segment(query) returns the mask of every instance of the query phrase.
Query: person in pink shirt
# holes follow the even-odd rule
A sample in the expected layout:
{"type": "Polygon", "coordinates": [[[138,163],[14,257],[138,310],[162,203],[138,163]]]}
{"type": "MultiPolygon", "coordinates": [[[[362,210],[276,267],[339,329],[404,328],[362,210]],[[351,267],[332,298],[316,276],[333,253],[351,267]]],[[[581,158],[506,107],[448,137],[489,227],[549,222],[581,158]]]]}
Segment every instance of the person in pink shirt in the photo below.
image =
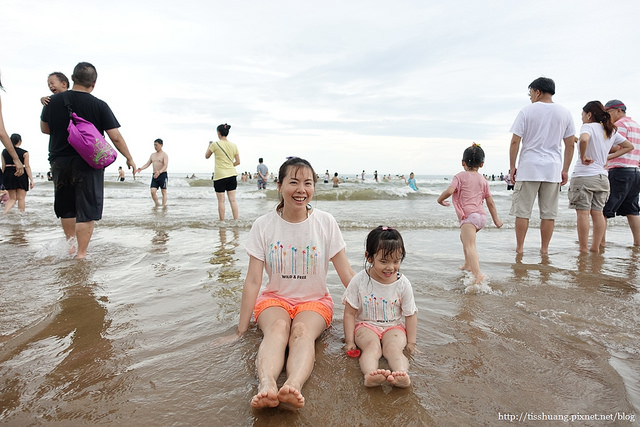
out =
{"type": "Polygon", "coordinates": [[[483,205],[485,200],[495,226],[499,228],[504,224],[498,217],[497,210],[489,189],[487,181],[478,171],[484,164],[485,154],[481,147],[475,143],[464,151],[463,155],[462,164],[464,171],[455,175],[450,185],[437,199],[438,203],[444,206],[451,204],[446,200],[453,195],[452,200],[460,225],[460,237],[462,242],[465,262],[461,269],[471,272],[475,279],[475,284],[481,284],[484,278],[480,271],[479,262],[476,246],[476,233],[486,225],[486,215],[483,205]]]}
{"type": "MultiPolygon", "coordinates": [[[[626,106],[622,101],[616,99],[606,102],[605,107],[617,129],[619,133],[635,146],[632,151],[608,162],[608,177],[610,184],[610,196],[602,212],[607,220],[616,216],[626,216],[633,238],[634,246],[640,246],[640,209],[639,204],[640,182],[640,125],[626,114],[626,106]]],[[[605,246],[605,237],[603,237],[601,245],[605,246]]],[[[615,145],[612,149],[618,149],[615,145]]]]}

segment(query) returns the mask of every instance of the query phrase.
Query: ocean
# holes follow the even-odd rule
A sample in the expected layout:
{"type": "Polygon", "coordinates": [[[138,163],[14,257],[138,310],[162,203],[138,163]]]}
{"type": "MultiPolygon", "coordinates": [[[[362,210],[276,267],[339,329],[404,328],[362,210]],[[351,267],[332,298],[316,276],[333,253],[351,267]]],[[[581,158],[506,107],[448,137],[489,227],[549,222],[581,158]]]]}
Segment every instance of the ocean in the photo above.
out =
{"type": "Polygon", "coordinates": [[[254,327],[238,342],[224,346],[212,345],[215,339],[235,331],[248,259],[244,245],[253,220],[276,206],[279,197],[272,181],[266,191],[257,191],[256,181],[238,183],[239,220],[218,221],[215,194],[209,179],[187,179],[184,174],[170,174],[167,208],[155,208],[149,194],[149,174],[123,182],[107,177],[103,219],[97,223],[86,261],[69,259],[61,227],[53,212],[53,183],[40,180],[27,196],[27,213],[0,215],[0,262],[3,272],[0,282],[0,424],[11,426],[52,425],[267,426],[401,425],[405,426],[498,425],[515,422],[525,425],[638,425],[640,412],[640,249],[634,246],[624,217],[609,222],[606,250],[601,254],[578,254],[575,212],[567,207],[566,186],[561,193],[560,212],[548,255],[542,257],[536,208],[521,256],[515,254],[514,218],[509,215],[511,193],[502,181],[489,184],[504,226],[499,230],[490,223],[477,236],[481,270],[487,278],[484,293],[464,292],[472,278],[459,270],[464,260],[454,208],[440,206],[435,199],[448,185],[452,176],[417,176],[418,192],[413,191],[397,176],[386,182],[350,179],[337,189],[319,180],[312,205],[334,215],[344,235],[350,262],[356,272],[364,267],[364,240],[369,230],[381,224],[401,231],[408,254],[400,269],[412,283],[418,307],[418,354],[410,356],[412,385],[409,389],[364,388],[357,360],[347,357],[343,349],[341,283],[331,266],[328,286],[335,303],[334,324],[318,340],[314,371],[302,391],[307,405],[296,412],[283,409],[252,410],[248,403],[257,390],[255,358],[262,334],[254,327]]]}

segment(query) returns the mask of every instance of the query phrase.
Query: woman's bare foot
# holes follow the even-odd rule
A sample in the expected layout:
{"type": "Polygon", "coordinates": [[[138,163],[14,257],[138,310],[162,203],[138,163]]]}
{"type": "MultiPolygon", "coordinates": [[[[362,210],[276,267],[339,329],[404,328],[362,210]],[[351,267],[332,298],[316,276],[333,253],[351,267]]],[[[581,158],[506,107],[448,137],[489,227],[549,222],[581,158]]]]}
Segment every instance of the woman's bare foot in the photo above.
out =
{"type": "Polygon", "coordinates": [[[305,398],[303,396],[300,391],[289,385],[285,384],[280,389],[277,394],[277,400],[281,403],[288,404],[296,408],[300,408],[304,406],[305,402],[305,398]]]}
{"type": "Polygon", "coordinates": [[[463,265],[458,268],[463,271],[471,271],[470,267],[466,264],[463,265]]]}
{"type": "Polygon", "coordinates": [[[387,379],[393,386],[402,388],[406,388],[410,386],[410,378],[407,372],[401,371],[396,371],[391,373],[387,379]]]}
{"type": "Polygon", "coordinates": [[[365,386],[369,387],[373,387],[378,386],[386,382],[388,377],[391,375],[391,371],[383,369],[379,369],[364,375],[364,382],[365,386]]]}
{"type": "Polygon", "coordinates": [[[252,398],[251,403],[251,407],[256,408],[261,408],[274,407],[278,406],[280,402],[277,394],[276,389],[268,389],[261,391],[252,398]]]}

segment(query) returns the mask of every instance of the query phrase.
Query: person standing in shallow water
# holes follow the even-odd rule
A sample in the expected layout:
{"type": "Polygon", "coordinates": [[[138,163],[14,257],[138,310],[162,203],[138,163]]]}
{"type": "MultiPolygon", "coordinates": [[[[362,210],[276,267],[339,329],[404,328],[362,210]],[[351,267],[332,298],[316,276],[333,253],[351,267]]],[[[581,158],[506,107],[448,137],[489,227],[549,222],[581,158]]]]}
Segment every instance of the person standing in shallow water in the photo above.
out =
{"type": "Polygon", "coordinates": [[[11,157],[5,148],[2,153],[2,164],[3,184],[9,195],[9,199],[5,204],[4,213],[7,213],[17,202],[19,211],[24,212],[26,207],[26,195],[28,190],[34,188],[34,182],[32,173],[29,162],[29,155],[27,151],[21,148],[22,140],[20,134],[12,134],[10,138],[20,159],[23,164],[26,173],[20,176],[15,176],[15,167],[11,157]]]}
{"type": "Polygon", "coordinates": [[[40,126],[42,133],[50,135],[49,144],[49,159],[53,176],[55,190],[54,197],[54,209],[68,241],[76,239],[77,247],[76,258],[81,259],[87,257],[87,251],[94,229],[95,221],[102,219],[104,192],[104,169],[95,169],[88,165],[68,142],[69,113],[63,95],[67,95],[75,113],[94,124],[100,133],[106,132],[115,147],[127,160],[127,165],[135,176],[136,166],[126,143],[119,130],[120,125],[108,105],[103,101],[91,95],[97,81],[97,71],[91,63],[81,62],[76,65],[72,75],[73,85],[72,90],[53,95],[48,104],[43,107],[40,126]]]}
{"type": "Polygon", "coordinates": [[[159,138],[154,141],[155,153],[152,153],[147,163],[141,167],[137,169],[136,173],[139,173],[151,165],[153,165],[153,174],[150,185],[150,189],[151,195],[156,207],[160,205],[157,195],[158,188],[161,188],[162,200],[162,206],[166,206],[167,202],[167,185],[168,177],[167,173],[168,163],[168,157],[167,153],[163,151],[163,140],[159,138]]]}
{"type": "Polygon", "coordinates": [[[355,274],[346,256],[345,243],[336,221],[330,214],[311,207],[310,202],[314,194],[317,176],[309,162],[299,158],[290,158],[280,167],[277,186],[281,199],[277,207],[255,221],[248,236],[246,248],[250,258],[243,290],[237,334],[220,339],[220,343],[237,340],[248,330],[253,312],[258,328],[264,333],[257,355],[257,366],[259,385],[258,392],[249,403],[255,408],[274,407],[284,404],[299,408],[305,406],[305,399],[301,392],[313,369],[315,358],[316,341],[331,324],[333,312],[333,302],[326,283],[329,264],[331,260],[345,288],[355,274]],[[276,381],[286,364],[287,379],[279,389],[276,381]],[[263,271],[267,274],[268,280],[261,294],[263,271]]]}
{"type": "Polygon", "coordinates": [[[204,158],[208,159],[214,154],[215,166],[213,178],[213,184],[216,194],[218,205],[219,221],[224,221],[225,217],[225,193],[227,194],[234,219],[239,219],[238,205],[236,200],[237,178],[237,170],[234,168],[240,164],[240,159],[237,145],[227,139],[231,125],[225,124],[218,125],[217,129],[218,141],[210,142],[204,158]]]}
{"type": "Polygon", "coordinates": [[[520,111],[511,128],[512,136],[509,149],[510,159],[510,177],[515,186],[510,214],[515,216],[516,252],[523,253],[526,234],[528,229],[534,201],[538,199],[540,218],[541,254],[547,254],[558,211],[558,203],[560,187],[568,182],[568,172],[574,152],[575,128],[571,113],[565,108],[553,102],[552,98],[555,93],[555,84],[552,79],[541,77],[529,84],[529,96],[531,103],[520,111]],[[516,160],[519,153],[520,157],[516,170],[516,160]],[[562,152],[562,142],[564,142],[564,159],[562,152]]]}

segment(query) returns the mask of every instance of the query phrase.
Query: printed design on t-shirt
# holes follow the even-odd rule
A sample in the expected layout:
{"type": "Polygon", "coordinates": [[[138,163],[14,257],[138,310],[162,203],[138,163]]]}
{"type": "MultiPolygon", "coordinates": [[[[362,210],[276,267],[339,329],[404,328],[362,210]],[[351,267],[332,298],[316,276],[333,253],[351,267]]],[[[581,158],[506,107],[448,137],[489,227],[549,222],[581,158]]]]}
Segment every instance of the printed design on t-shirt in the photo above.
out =
{"type": "Polygon", "coordinates": [[[401,302],[398,298],[391,302],[384,298],[377,298],[372,292],[372,294],[364,296],[362,306],[363,314],[363,318],[374,321],[383,322],[394,321],[401,318],[401,302]]]}
{"type": "Polygon", "coordinates": [[[270,266],[273,273],[289,276],[288,278],[305,278],[300,276],[304,276],[317,273],[320,260],[320,252],[317,245],[310,244],[302,248],[289,245],[285,247],[279,240],[275,243],[270,244],[267,256],[267,261],[270,266]]]}

